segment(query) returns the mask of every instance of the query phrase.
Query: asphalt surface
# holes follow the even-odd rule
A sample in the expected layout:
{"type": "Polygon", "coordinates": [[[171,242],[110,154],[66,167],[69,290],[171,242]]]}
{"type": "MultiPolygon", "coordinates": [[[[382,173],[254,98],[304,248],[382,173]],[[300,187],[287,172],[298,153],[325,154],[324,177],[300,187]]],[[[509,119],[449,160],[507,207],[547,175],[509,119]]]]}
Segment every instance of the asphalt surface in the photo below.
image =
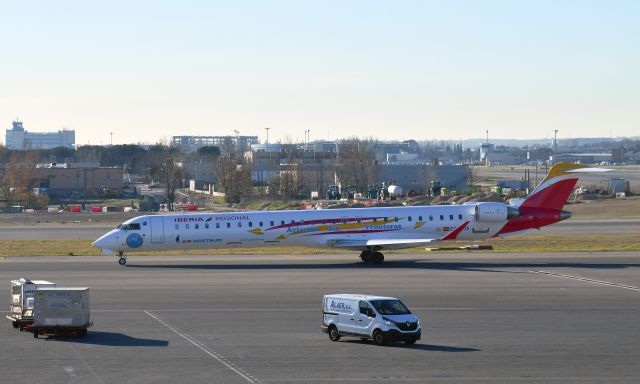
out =
{"type": "MultiPolygon", "coordinates": [[[[114,225],[110,223],[82,224],[51,224],[34,226],[24,225],[0,226],[0,240],[94,240],[113,229],[114,225]]],[[[640,235],[640,219],[585,220],[574,220],[570,219],[544,228],[539,231],[530,231],[530,233],[538,235],[569,235],[578,233],[582,235],[604,234],[627,235],[640,235]]]]}
{"type": "Polygon", "coordinates": [[[383,266],[363,265],[355,255],[257,256],[212,256],[130,257],[128,267],[118,267],[115,257],[45,257],[0,259],[0,277],[8,292],[10,279],[21,277],[52,280],[62,286],[90,286],[93,326],[85,338],[37,338],[12,328],[8,321],[0,330],[0,370],[3,382],[56,383],[325,383],[329,382],[458,383],[637,383],[640,376],[640,261],[638,253],[564,253],[515,255],[479,254],[389,255],[383,266]],[[382,348],[354,338],[332,342],[320,331],[322,295],[341,292],[364,293],[396,296],[402,299],[423,321],[423,339],[413,346],[394,344],[382,348]]]}

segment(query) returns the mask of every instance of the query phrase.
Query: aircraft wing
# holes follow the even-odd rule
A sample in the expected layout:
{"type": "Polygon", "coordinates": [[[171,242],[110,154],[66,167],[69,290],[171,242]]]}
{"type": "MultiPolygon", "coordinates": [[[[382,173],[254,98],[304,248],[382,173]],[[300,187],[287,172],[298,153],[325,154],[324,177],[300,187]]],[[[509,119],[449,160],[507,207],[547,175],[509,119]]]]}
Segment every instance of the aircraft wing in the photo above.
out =
{"type": "Polygon", "coordinates": [[[426,239],[428,238],[420,239],[417,238],[405,239],[392,238],[388,239],[340,239],[328,240],[327,244],[331,247],[358,250],[367,250],[372,248],[381,249],[399,249],[420,247],[435,242],[450,240],[455,240],[459,234],[469,224],[469,220],[440,238],[426,239]]]}

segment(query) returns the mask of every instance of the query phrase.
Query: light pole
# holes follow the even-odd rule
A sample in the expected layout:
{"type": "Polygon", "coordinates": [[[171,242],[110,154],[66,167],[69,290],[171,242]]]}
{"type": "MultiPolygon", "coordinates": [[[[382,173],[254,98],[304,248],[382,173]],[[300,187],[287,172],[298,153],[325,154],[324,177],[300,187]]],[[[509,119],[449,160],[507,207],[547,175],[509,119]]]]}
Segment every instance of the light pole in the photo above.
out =
{"type": "Polygon", "coordinates": [[[553,163],[555,164],[557,161],[557,137],[558,129],[555,129],[554,132],[554,159],[553,163]]]}
{"type": "Polygon", "coordinates": [[[269,132],[270,128],[267,127],[265,128],[266,132],[266,149],[268,153],[268,157],[269,161],[267,169],[267,176],[265,179],[265,180],[268,184],[269,173],[270,175],[271,163],[271,153],[269,147],[269,132]]]}
{"type": "Polygon", "coordinates": [[[113,144],[113,132],[110,132],[110,146],[114,145],[113,144]]]}

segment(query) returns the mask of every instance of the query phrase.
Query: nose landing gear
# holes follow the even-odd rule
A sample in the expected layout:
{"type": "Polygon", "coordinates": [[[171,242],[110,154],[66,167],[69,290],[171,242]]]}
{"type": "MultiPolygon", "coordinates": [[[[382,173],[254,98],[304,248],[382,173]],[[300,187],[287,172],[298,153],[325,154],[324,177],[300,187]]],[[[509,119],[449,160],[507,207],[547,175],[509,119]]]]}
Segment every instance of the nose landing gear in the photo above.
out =
{"type": "Polygon", "coordinates": [[[124,252],[120,251],[121,252],[118,252],[119,259],[118,261],[119,265],[124,266],[125,266],[127,261],[126,260],[126,256],[125,258],[124,252]]]}

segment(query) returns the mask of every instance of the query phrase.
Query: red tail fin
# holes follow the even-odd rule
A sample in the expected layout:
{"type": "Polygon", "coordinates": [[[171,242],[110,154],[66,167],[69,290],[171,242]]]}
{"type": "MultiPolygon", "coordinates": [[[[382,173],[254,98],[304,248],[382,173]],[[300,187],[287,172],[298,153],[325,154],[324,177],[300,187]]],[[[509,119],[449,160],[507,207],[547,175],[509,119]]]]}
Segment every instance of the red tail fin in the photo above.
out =
{"type": "Polygon", "coordinates": [[[582,168],[587,168],[579,164],[573,164],[561,163],[553,166],[545,178],[531,193],[520,206],[523,207],[533,207],[540,208],[561,210],[577,183],[578,177],[574,172],[582,168]]]}

